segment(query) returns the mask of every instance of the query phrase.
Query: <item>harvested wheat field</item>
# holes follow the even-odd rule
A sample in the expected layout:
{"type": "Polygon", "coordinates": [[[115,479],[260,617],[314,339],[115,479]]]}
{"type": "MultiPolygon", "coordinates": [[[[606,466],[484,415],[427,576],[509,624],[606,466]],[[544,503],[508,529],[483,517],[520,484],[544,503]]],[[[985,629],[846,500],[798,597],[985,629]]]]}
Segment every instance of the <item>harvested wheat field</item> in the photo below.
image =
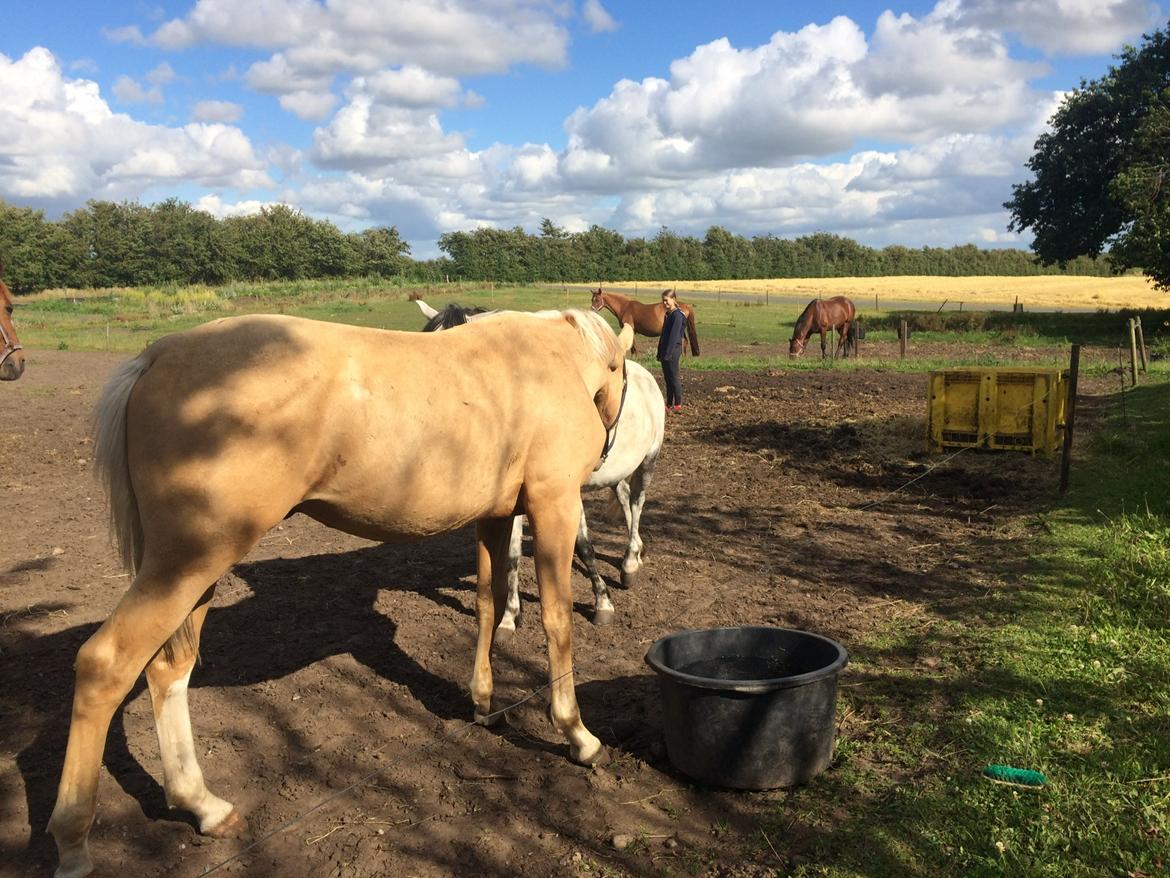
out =
{"type": "Polygon", "coordinates": [[[892,303],[919,302],[937,306],[946,300],[950,309],[962,301],[967,309],[1004,308],[1018,300],[1028,309],[1082,309],[1165,308],[1169,294],[1159,290],[1144,276],[1095,277],[1050,275],[1023,277],[991,276],[950,277],[924,276],[760,279],[750,280],[666,281],[643,282],[646,288],[670,287],[697,292],[754,293],[796,297],[824,297],[847,294],[856,300],[866,301],[875,295],[892,303]]]}

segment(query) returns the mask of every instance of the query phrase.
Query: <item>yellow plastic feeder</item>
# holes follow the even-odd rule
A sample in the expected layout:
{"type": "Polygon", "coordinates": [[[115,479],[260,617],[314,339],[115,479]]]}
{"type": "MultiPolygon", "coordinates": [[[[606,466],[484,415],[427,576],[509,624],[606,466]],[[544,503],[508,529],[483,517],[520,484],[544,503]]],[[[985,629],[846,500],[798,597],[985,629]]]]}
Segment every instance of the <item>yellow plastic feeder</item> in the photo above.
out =
{"type": "Polygon", "coordinates": [[[1034,367],[956,368],[933,371],[929,374],[928,399],[928,440],[931,451],[967,447],[1019,451],[1051,455],[1062,443],[1068,392],[1068,370],[1034,367]]]}

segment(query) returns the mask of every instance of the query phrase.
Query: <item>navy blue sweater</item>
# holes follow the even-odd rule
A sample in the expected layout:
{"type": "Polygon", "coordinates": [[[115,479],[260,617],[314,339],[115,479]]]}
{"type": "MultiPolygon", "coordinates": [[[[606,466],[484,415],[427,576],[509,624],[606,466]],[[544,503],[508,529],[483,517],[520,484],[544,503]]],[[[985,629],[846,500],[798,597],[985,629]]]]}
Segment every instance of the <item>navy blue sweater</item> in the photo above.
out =
{"type": "Polygon", "coordinates": [[[678,358],[681,354],[684,336],[686,331],[687,323],[686,318],[681,309],[676,308],[675,310],[666,314],[658,345],[657,360],[662,360],[678,358]]]}

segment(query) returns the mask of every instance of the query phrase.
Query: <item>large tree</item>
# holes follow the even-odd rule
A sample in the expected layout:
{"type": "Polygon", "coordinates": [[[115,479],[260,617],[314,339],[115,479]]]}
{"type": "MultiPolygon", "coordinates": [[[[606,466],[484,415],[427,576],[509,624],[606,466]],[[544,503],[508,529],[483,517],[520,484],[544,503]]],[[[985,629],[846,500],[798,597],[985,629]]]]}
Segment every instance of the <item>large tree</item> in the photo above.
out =
{"type": "Polygon", "coordinates": [[[1010,230],[1034,232],[1033,250],[1043,263],[1065,263],[1081,255],[1096,256],[1109,247],[1116,269],[1141,268],[1162,288],[1170,288],[1170,215],[1167,186],[1163,185],[1170,151],[1166,121],[1170,106],[1170,28],[1144,36],[1141,46],[1127,48],[1102,79],[1084,82],[1066,97],[1050,122],[1050,130],[1041,135],[1027,164],[1034,179],[1013,187],[1013,198],[1004,205],[1011,213],[1010,230]]]}

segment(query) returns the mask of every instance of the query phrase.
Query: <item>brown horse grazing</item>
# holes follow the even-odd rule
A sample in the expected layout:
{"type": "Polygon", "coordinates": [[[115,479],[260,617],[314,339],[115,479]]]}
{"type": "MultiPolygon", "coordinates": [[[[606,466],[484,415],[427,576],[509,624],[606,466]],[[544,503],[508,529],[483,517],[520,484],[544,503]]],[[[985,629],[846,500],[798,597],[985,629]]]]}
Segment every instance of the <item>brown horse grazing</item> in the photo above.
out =
{"type": "MultiPolygon", "coordinates": [[[[665,317],[665,308],[660,301],[653,304],[643,303],[616,293],[606,292],[599,288],[592,292],[591,309],[597,313],[607,307],[617,318],[622,325],[631,325],[636,333],[652,337],[660,337],[665,317]]],[[[693,307],[680,301],[677,306],[687,318],[687,334],[692,354],[698,357],[700,352],[693,307]]]]}
{"type": "Polygon", "coordinates": [[[601,742],[582,724],[575,695],[571,651],[571,564],[581,511],[580,489],[596,466],[621,404],[625,356],[634,334],[627,328],[618,337],[598,314],[572,311],[491,315],[454,331],[430,334],[387,331],[272,315],[229,318],[166,337],[118,369],[104,388],[97,411],[95,458],[111,498],[114,531],[133,582],[112,614],[78,652],[72,718],[56,803],[49,824],[61,857],[57,875],[75,878],[93,870],[86,838],[94,818],[100,766],[110,719],[144,668],[156,718],[167,801],[193,813],[203,834],[233,836],[245,825],[233,805],[208,791],[196,759],[186,692],[215,583],[276,524],[295,511],[347,532],[379,541],[406,541],[477,523],[477,644],[470,690],[477,721],[493,720],[490,648],[507,599],[507,562],[513,515],[526,512],[533,524],[535,565],[550,659],[551,719],[568,739],[573,760],[592,765],[606,756],[601,742]]]}
{"type": "Polygon", "coordinates": [[[825,300],[814,300],[809,303],[796,321],[792,338],[790,339],[789,358],[795,358],[803,354],[807,340],[813,331],[820,331],[822,358],[826,358],[826,334],[836,330],[840,336],[832,357],[847,356],[850,348],[854,343],[850,331],[855,315],[855,307],[851,300],[843,296],[838,296],[825,300]]]}
{"type": "Polygon", "coordinates": [[[25,368],[25,357],[14,327],[12,318],[14,307],[13,297],[6,284],[0,279],[0,380],[15,380],[21,377],[25,368]]]}

